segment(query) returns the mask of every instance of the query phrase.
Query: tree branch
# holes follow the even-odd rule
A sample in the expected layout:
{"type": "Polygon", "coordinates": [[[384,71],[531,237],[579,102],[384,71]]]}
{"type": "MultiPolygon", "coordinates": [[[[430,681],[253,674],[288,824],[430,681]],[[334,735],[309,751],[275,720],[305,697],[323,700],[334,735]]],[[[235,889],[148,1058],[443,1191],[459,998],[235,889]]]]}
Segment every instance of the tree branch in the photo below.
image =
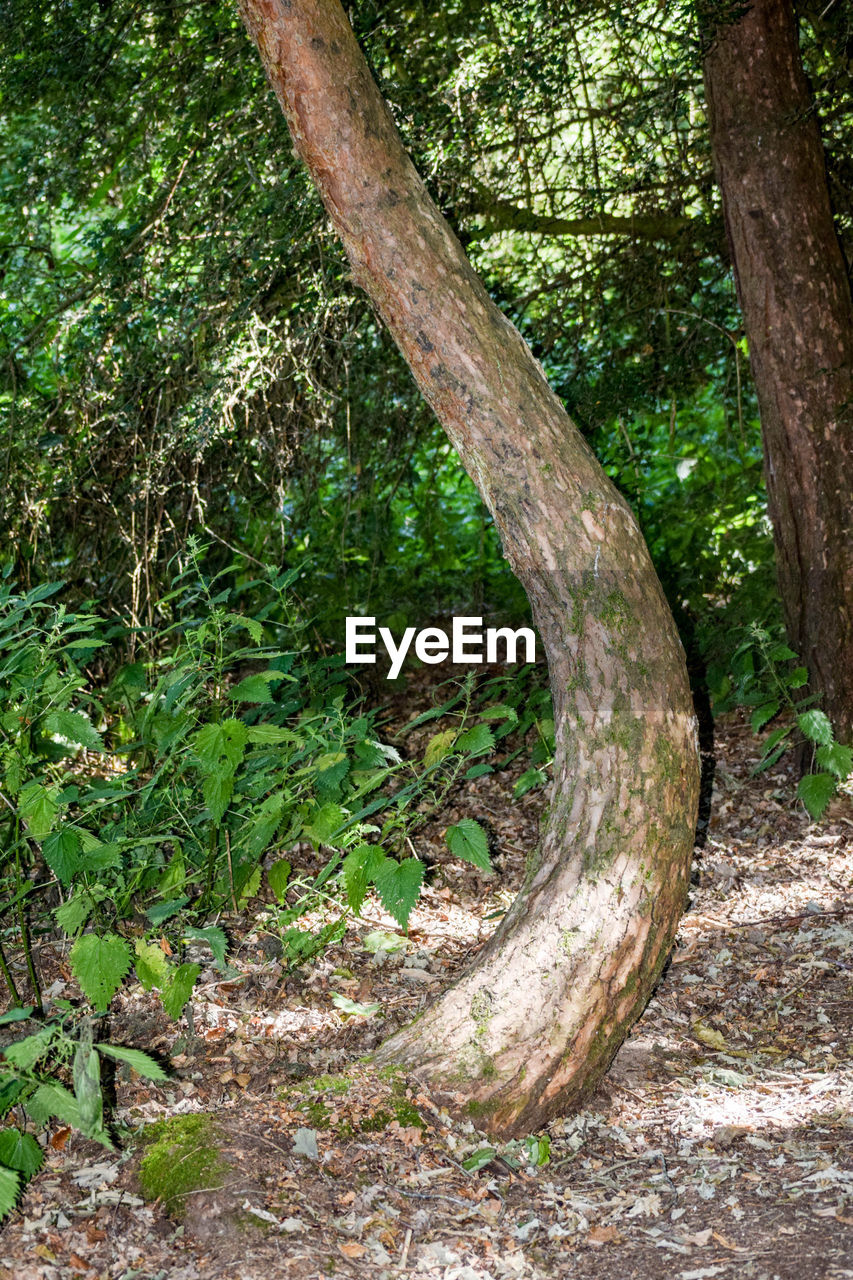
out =
{"type": "Polygon", "coordinates": [[[702,219],[663,213],[629,215],[625,216],[601,213],[589,217],[569,218],[538,214],[528,209],[516,207],[507,201],[489,198],[480,208],[471,208],[470,212],[484,217],[483,225],[467,232],[469,239],[479,239],[503,231],[516,231],[545,236],[569,236],[578,237],[612,235],[624,235],[652,239],[673,239],[689,228],[703,226],[702,219]]]}

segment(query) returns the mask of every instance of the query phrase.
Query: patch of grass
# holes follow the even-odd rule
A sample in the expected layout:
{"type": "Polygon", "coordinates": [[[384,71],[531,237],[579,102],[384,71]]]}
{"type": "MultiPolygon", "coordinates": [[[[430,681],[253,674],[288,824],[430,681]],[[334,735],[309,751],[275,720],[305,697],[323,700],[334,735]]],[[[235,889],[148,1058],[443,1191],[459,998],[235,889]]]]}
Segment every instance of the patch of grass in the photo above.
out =
{"type": "Polygon", "coordinates": [[[320,1130],[324,1130],[330,1128],[330,1110],[322,1100],[316,1099],[298,1104],[298,1110],[304,1114],[311,1127],[320,1130]]]}

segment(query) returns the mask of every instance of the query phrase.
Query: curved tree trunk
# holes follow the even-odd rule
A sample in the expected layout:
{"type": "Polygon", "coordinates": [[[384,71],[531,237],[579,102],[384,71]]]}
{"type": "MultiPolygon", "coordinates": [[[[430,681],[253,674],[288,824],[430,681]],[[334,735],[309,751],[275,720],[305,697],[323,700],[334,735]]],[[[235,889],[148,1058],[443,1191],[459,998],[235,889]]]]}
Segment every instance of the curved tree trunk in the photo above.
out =
{"type": "Polygon", "coordinates": [[[744,14],[718,27],[715,22],[716,5],[703,7],[712,41],[705,62],[705,83],[712,146],[761,414],[769,510],[774,530],[779,584],[790,641],[808,667],[812,691],[820,692],[839,739],[853,741],[853,302],[848,274],[833,222],[821,139],[813,102],[800,57],[797,25],[791,0],[752,0],[744,14]]]}
{"type": "Polygon", "coordinates": [[[380,1059],[402,1063],[433,1089],[498,1133],[524,1132],[589,1093],[648,999],[670,949],[685,900],[696,813],[698,770],[694,720],[682,648],[636,521],[577,432],[517,331],[494,305],[414,169],[337,0],[240,0],[241,12],[286,115],[296,149],[308,167],[349,256],[355,278],[375,303],[493,515],[509,562],[527,591],[548,657],[556,723],[555,779],[548,818],[519,898],[472,968],[417,1020],[382,1045],[380,1059]]]}

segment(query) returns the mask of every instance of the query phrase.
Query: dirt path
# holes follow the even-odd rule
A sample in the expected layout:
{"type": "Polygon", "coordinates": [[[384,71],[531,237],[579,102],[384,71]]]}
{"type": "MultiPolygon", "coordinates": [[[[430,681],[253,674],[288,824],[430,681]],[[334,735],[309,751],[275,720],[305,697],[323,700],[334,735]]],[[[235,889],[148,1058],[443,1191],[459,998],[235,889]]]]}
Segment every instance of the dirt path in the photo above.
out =
{"type": "Polygon", "coordinates": [[[399,1021],[409,1017],[467,960],[510,900],[535,832],[542,794],[511,802],[513,776],[497,774],[468,785],[423,838],[437,850],[443,827],[456,816],[484,816],[491,824],[501,873],[491,879],[455,865],[439,866],[413,921],[407,949],[371,954],[365,935],[394,928],[375,906],[318,965],[299,976],[285,976],[262,916],[241,942],[231,980],[210,970],[194,1008],[193,1034],[167,1021],[152,997],[131,987],[111,1021],[112,1038],[173,1054],[174,1078],[163,1088],[118,1078],[116,1119],[127,1128],[125,1153],[116,1157],[68,1133],[54,1133],[45,1167],[0,1235],[0,1275],[29,1280],[63,1277],[233,1278],[417,1277],[421,1280],[495,1280],[544,1277],[800,1280],[853,1276],[853,803],[842,797],[818,830],[789,802],[794,788],[784,771],[750,779],[757,745],[736,719],[718,727],[716,801],[707,844],[697,855],[694,889],[676,952],[652,1002],[588,1108],[550,1125],[548,1163],[544,1140],[492,1150],[472,1124],[453,1121],[400,1076],[378,1076],[357,1060],[399,1021]],[[183,1224],[141,1199],[135,1172],[142,1151],[134,1136],[145,1121],[213,1114],[223,1163],[217,1175],[187,1197],[183,1224]],[[372,1017],[347,1017],[332,1003],[332,992],[381,1007],[372,1017]]]}

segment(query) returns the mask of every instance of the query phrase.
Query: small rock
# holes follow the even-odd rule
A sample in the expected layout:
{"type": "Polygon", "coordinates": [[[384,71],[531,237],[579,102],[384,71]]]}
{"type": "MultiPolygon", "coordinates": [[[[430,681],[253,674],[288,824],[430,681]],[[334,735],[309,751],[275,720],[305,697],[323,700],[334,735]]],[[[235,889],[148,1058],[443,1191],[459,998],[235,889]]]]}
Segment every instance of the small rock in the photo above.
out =
{"type": "Polygon", "coordinates": [[[713,1130],[712,1140],[715,1147],[725,1149],[731,1146],[736,1140],[749,1132],[748,1127],[733,1125],[722,1125],[713,1130]]]}
{"type": "Polygon", "coordinates": [[[420,968],[407,968],[400,969],[400,978],[405,981],[414,984],[430,983],[435,981],[435,976],[420,968]]]}

